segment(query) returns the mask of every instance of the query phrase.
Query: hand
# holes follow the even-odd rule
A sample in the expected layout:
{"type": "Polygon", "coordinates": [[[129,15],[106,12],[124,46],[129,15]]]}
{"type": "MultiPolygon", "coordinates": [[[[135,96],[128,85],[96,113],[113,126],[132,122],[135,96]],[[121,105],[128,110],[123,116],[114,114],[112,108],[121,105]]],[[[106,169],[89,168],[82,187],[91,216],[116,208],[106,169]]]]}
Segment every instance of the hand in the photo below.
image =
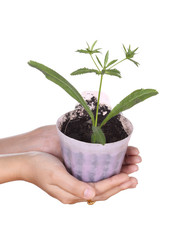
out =
{"type": "MultiPolygon", "coordinates": [[[[61,159],[62,159],[62,157],[60,143],[56,128],[56,125],[47,125],[49,126],[44,126],[34,130],[36,133],[36,138],[40,140],[38,140],[39,148],[37,148],[38,151],[45,152],[49,153],[61,159]]],[[[138,170],[138,166],[136,164],[141,162],[142,161],[140,156],[139,155],[139,151],[136,147],[128,146],[126,154],[121,172],[129,174],[134,172],[138,170]]],[[[37,149],[33,149],[31,150],[35,150],[37,149]]]]}
{"type": "Polygon", "coordinates": [[[125,157],[123,163],[121,171],[123,173],[130,174],[134,172],[138,171],[139,168],[137,164],[142,162],[142,160],[140,156],[139,155],[139,150],[135,147],[129,146],[127,149],[125,157]]]}
{"type": "MultiPolygon", "coordinates": [[[[37,142],[37,150],[43,152],[49,153],[61,159],[62,159],[62,156],[60,142],[56,127],[56,125],[47,125],[49,126],[44,126],[34,130],[36,136],[37,142]]],[[[34,150],[36,150],[35,148],[34,150]]]]}
{"type": "Polygon", "coordinates": [[[110,178],[100,181],[96,183],[86,183],[78,180],[68,173],[64,166],[60,160],[54,156],[50,154],[41,152],[32,152],[28,158],[27,163],[28,169],[25,174],[24,180],[33,183],[42,189],[50,195],[57,199],[63,203],[69,204],[73,204],[79,202],[83,202],[89,200],[96,201],[100,201],[105,200],[109,198],[119,192],[126,189],[136,187],[137,183],[136,179],[127,175],[127,173],[121,173],[110,178]]]}

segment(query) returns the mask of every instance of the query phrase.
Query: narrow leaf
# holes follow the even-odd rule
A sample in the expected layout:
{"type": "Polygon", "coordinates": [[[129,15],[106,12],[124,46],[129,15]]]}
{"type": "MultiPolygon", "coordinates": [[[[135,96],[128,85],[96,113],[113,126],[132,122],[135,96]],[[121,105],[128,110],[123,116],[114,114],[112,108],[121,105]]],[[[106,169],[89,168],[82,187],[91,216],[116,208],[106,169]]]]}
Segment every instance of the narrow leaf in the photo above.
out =
{"type": "Polygon", "coordinates": [[[79,69],[71,73],[71,75],[77,75],[89,73],[93,73],[100,74],[98,70],[94,69],[83,68],[79,69]]]}
{"type": "Polygon", "coordinates": [[[90,54],[90,51],[81,49],[79,50],[76,51],[76,52],[88,54],[90,54]]]}
{"type": "Polygon", "coordinates": [[[101,67],[103,68],[102,64],[97,55],[96,54],[96,58],[101,67]]]}
{"type": "Polygon", "coordinates": [[[128,59],[131,61],[138,67],[140,64],[132,59],[128,59]]]}
{"type": "Polygon", "coordinates": [[[101,53],[99,50],[102,48],[99,48],[91,51],[89,52],[92,54],[97,53],[101,53]]]}
{"type": "Polygon", "coordinates": [[[93,44],[91,48],[92,51],[97,42],[97,39],[93,44]]]}
{"type": "Polygon", "coordinates": [[[108,61],[109,55],[109,51],[107,51],[107,52],[104,59],[104,67],[106,67],[108,61]]]}
{"type": "Polygon", "coordinates": [[[90,47],[87,41],[86,43],[88,47],[89,50],[90,48],[90,47]]]}
{"type": "Polygon", "coordinates": [[[123,47],[126,54],[127,52],[126,48],[123,43],[123,47]]]}
{"type": "Polygon", "coordinates": [[[121,74],[119,70],[115,69],[107,69],[106,71],[105,69],[105,74],[106,74],[119,77],[120,78],[121,78],[121,74]]]}
{"type": "Polygon", "coordinates": [[[138,47],[134,50],[133,51],[134,53],[140,48],[138,47]]]}
{"type": "Polygon", "coordinates": [[[108,63],[107,68],[117,62],[118,59],[114,59],[116,60],[112,60],[112,61],[108,63]]]}
{"type": "Polygon", "coordinates": [[[108,121],[113,117],[122,112],[132,107],[140,102],[141,102],[148,98],[158,94],[158,93],[156,90],[152,89],[139,89],[133,92],[123,99],[120,103],[116,105],[108,115],[103,121],[100,126],[101,127],[108,121]]]}
{"type": "Polygon", "coordinates": [[[70,84],[67,80],[60,75],[58,73],[42,64],[39,63],[34,61],[29,61],[28,63],[30,66],[35,68],[39,70],[44,74],[46,78],[58,85],[65,90],[68,94],[82,105],[85,109],[91,118],[92,120],[93,125],[94,123],[94,116],[92,112],[83,98],[74,86],[70,84]]]}
{"type": "Polygon", "coordinates": [[[92,126],[93,134],[92,132],[91,141],[93,143],[99,143],[103,145],[106,143],[106,139],[104,134],[101,128],[99,127],[92,126]]]}

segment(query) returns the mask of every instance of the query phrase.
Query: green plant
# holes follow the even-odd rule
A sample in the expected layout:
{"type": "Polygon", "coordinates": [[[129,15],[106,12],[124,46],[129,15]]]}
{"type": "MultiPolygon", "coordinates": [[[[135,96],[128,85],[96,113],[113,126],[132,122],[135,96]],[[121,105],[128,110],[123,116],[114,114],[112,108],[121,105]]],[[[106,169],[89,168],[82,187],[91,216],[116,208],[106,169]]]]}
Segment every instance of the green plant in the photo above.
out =
{"type": "Polygon", "coordinates": [[[150,97],[158,94],[157,90],[151,89],[139,89],[133,92],[124,98],[120,103],[116,105],[106,117],[100,125],[98,125],[98,114],[100,98],[103,77],[105,74],[115,76],[121,78],[121,72],[114,67],[122,62],[126,60],[130,60],[132,62],[137,66],[140,64],[133,59],[135,55],[138,48],[131,50],[130,44],[128,49],[123,45],[124,52],[126,57],[119,61],[116,59],[109,62],[109,51],[106,52],[104,59],[104,63],[101,62],[97,55],[95,55],[97,62],[92,55],[100,53],[100,48],[94,49],[97,42],[96,40],[91,46],[87,42],[87,49],[81,49],[76,51],[80,53],[89,54],[96,68],[97,69],[81,68],[71,73],[71,75],[76,75],[90,73],[94,73],[100,76],[100,83],[99,87],[97,104],[96,113],[95,117],[87,104],[83,98],[73,85],[72,85],[63,77],[59,74],[53,70],[49,68],[44,65],[34,61],[29,61],[28,64],[33,67],[41,71],[46,77],[48,79],[55,83],[64,89],[67,93],[81,104],[85,109],[91,118],[92,122],[92,127],[93,133],[91,137],[91,143],[99,143],[104,145],[106,143],[106,139],[104,134],[101,128],[108,121],[113,117],[122,112],[132,107],[138,103],[141,102],[150,97]]]}

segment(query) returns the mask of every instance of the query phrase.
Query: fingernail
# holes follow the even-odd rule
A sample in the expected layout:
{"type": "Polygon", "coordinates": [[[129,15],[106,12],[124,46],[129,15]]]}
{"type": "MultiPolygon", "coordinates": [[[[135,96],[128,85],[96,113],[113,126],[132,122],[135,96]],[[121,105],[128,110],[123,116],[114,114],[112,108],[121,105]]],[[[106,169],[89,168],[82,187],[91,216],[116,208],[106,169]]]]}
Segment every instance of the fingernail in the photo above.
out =
{"type": "Polygon", "coordinates": [[[139,155],[138,161],[139,163],[142,162],[142,159],[139,155]]]}
{"type": "Polygon", "coordinates": [[[86,188],[88,189],[85,189],[84,194],[84,198],[87,199],[92,199],[95,195],[94,191],[90,189],[86,188]]]}
{"type": "Polygon", "coordinates": [[[135,171],[138,171],[139,170],[139,166],[136,165],[135,171]]]}

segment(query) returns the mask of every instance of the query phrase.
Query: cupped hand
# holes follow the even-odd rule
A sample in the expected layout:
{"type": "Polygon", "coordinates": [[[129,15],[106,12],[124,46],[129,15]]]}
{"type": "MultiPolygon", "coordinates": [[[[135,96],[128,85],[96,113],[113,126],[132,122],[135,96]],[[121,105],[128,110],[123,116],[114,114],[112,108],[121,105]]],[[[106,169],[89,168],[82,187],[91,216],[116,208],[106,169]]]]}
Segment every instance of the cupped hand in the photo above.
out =
{"type": "MultiPolygon", "coordinates": [[[[127,162],[138,162],[133,157],[137,155],[126,155],[125,161],[126,163],[123,167],[121,173],[110,178],[100,181],[96,183],[86,183],[78,180],[68,173],[66,169],[60,159],[50,154],[41,152],[32,152],[30,157],[28,161],[28,168],[30,170],[26,174],[26,180],[36,185],[53,197],[66,204],[72,204],[80,202],[86,202],[87,200],[98,201],[106,200],[117,193],[123,190],[136,187],[137,183],[137,179],[133,177],[128,177],[128,172],[133,172],[133,168],[127,168],[127,162]]],[[[136,150],[129,148],[126,154],[134,154],[136,150]]]]}
{"type": "Polygon", "coordinates": [[[46,125],[48,126],[43,126],[35,130],[36,134],[38,140],[37,140],[39,148],[40,151],[43,152],[49,153],[59,158],[60,159],[62,159],[62,156],[60,142],[59,137],[57,131],[56,125],[46,125]]]}
{"type": "MultiPolygon", "coordinates": [[[[61,149],[59,139],[56,128],[56,125],[47,125],[49,126],[44,126],[36,130],[38,133],[38,137],[40,141],[39,146],[40,144],[40,151],[44,152],[49,153],[61,159],[62,159],[61,149]]],[[[124,159],[123,164],[121,171],[123,173],[130,174],[138,170],[138,168],[137,164],[141,162],[142,161],[140,156],[139,155],[139,150],[135,147],[129,146],[127,149],[126,154],[124,159]]]]}

